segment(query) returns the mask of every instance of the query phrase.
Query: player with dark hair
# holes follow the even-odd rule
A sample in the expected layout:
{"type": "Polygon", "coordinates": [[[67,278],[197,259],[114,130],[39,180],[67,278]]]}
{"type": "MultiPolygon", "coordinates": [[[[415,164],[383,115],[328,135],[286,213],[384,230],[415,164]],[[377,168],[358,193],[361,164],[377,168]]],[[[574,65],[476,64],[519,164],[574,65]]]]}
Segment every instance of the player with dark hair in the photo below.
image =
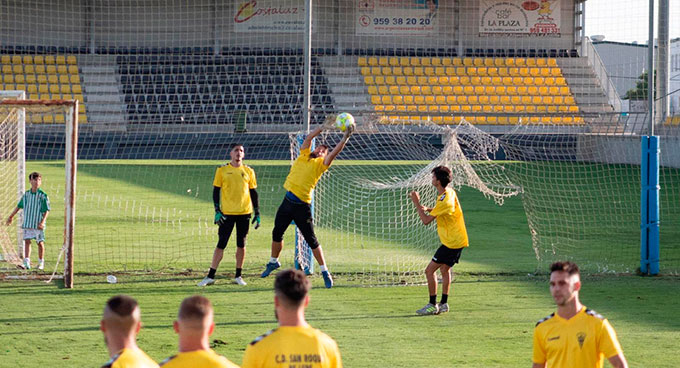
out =
{"type": "Polygon", "coordinates": [[[50,211],[50,202],[47,194],[40,189],[42,182],[42,175],[37,172],[33,172],[28,176],[31,184],[31,189],[25,192],[15,208],[6,221],[7,226],[11,225],[14,216],[20,209],[24,209],[22,229],[23,227],[24,253],[23,266],[26,270],[31,268],[30,256],[31,252],[31,240],[34,239],[38,246],[39,261],[38,266],[39,271],[44,269],[44,251],[45,239],[44,230],[46,225],[46,221],[50,211]]]}
{"type": "Polygon", "coordinates": [[[210,348],[209,336],[214,332],[215,325],[214,320],[214,311],[210,300],[202,296],[193,296],[184,299],[180,306],[177,319],[172,325],[179,338],[178,346],[179,350],[178,354],[167,359],[160,364],[165,368],[182,368],[186,367],[199,368],[237,368],[239,367],[226,358],[218,354],[210,348]]]}
{"type": "Polygon", "coordinates": [[[305,319],[305,309],[309,303],[309,292],[311,284],[303,272],[298,270],[289,269],[279,272],[276,277],[274,285],[274,300],[275,314],[279,323],[279,327],[258,337],[247,346],[243,359],[242,368],[253,368],[301,366],[312,368],[342,368],[342,363],[340,353],[336,342],[326,334],[309,326],[305,319]]]}
{"type": "Polygon", "coordinates": [[[540,320],[536,325],[533,338],[533,368],[556,367],[602,368],[605,356],[614,368],[624,368],[628,366],[615,332],[608,320],[596,312],[587,308],[579,302],[579,293],[581,286],[579,266],[571,262],[555,262],[550,267],[550,292],[557,305],[557,312],[540,320]]]}
{"type": "Polygon", "coordinates": [[[326,172],[338,154],[342,151],[354,130],[353,124],[346,130],[343,137],[330,153],[328,151],[329,147],[325,145],[318,145],[313,152],[310,148],[313,140],[325,129],[330,128],[334,122],[334,118],[328,120],[322,125],[313,130],[305,139],[300,149],[300,154],[293,163],[284,185],[287,192],[276,214],[274,228],[272,234],[272,239],[271,257],[260,277],[266,277],[274,270],[280,267],[279,256],[283,247],[283,237],[286,230],[293,220],[296,224],[320,266],[326,288],[332,288],[333,280],[325,262],[323,251],[316,237],[313,226],[313,218],[311,209],[312,193],[321,176],[326,172]]]}
{"type": "Polygon", "coordinates": [[[254,215],[252,222],[257,230],[260,225],[259,200],[257,190],[257,183],[254,170],[243,163],[245,152],[243,144],[232,144],[230,152],[230,163],[219,167],[216,171],[213,183],[213,199],[215,210],[214,222],[219,225],[218,240],[213,256],[210,268],[206,277],[197,284],[201,287],[214,284],[216,271],[223,257],[224,250],[235,226],[236,228],[236,270],[234,283],[243,286],[247,284],[242,277],[242,269],[245,257],[245,248],[251,215],[254,215]]]}
{"type": "Polygon", "coordinates": [[[140,309],[136,300],[126,295],[119,295],[111,298],[107,301],[100,324],[100,328],[104,335],[106,344],[111,358],[102,368],[148,368],[159,367],[156,363],[137,346],[136,341],[137,335],[141,328],[141,314],[140,309]]]}
{"type": "Polygon", "coordinates": [[[448,298],[451,282],[451,269],[459,260],[463,248],[468,247],[468,238],[461,207],[455,192],[452,188],[447,187],[452,180],[452,173],[450,169],[444,166],[437,166],[432,171],[432,184],[437,190],[437,200],[434,208],[427,208],[421,205],[419,193],[413,190],[410,195],[423,224],[427,225],[436,219],[438,235],[442,244],[438,249],[425,270],[429,293],[429,302],[422,308],[415,312],[420,315],[424,315],[445,313],[449,311],[448,298]],[[442,276],[442,297],[439,304],[436,303],[437,291],[437,281],[434,273],[439,269],[442,276]]]}

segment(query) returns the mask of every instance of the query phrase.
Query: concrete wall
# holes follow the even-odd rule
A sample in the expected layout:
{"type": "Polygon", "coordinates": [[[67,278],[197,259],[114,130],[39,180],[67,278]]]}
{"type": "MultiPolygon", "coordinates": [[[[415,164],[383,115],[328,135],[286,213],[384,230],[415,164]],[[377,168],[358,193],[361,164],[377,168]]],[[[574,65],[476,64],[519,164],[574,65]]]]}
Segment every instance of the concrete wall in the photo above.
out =
{"type": "MultiPolygon", "coordinates": [[[[303,33],[254,32],[250,33],[234,32],[234,18],[237,6],[245,1],[195,0],[190,2],[179,0],[109,0],[105,1],[87,0],[24,1],[8,0],[0,3],[0,41],[5,45],[94,46],[98,47],[121,46],[127,47],[250,46],[303,47],[303,33]]],[[[396,47],[449,48],[458,46],[459,38],[463,40],[463,48],[522,48],[573,49],[573,0],[561,0],[561,34],[557,37],[479,37],[479,6],[477,0],[440,0],[437,15],[438,28],[434,36],[356,36],[355,28],[358,11],[357,0],[326,0],[315,2],[313,30],[314,47],[332,47],[375,48],[396,47]],[[460,31],[455,30],[457,16],[460,20],[460,31]]],[[[271,0],[276,6],[302,9],[305,0],[271,0]]]]}

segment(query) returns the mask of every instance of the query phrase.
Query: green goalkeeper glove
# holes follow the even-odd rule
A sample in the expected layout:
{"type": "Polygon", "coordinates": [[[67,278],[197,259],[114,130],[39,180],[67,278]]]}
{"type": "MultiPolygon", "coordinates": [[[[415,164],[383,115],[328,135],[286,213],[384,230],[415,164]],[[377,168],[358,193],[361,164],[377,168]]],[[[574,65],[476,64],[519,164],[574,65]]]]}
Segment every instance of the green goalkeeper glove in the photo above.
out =
{"type": "Polygon", "coordinates": [[[214,224],[221,225],[223,224],[223,220],[224,220],[223,214],[219,211],[216,211],[214,219],[214,224]]]}
{"type": "Polygon", "coordinates": [[[251,224],[255,224],[254,229],[258,229],[259,228],[261,223],[259,209],[255,209],[254,212],[254,217],[251,224]]]}

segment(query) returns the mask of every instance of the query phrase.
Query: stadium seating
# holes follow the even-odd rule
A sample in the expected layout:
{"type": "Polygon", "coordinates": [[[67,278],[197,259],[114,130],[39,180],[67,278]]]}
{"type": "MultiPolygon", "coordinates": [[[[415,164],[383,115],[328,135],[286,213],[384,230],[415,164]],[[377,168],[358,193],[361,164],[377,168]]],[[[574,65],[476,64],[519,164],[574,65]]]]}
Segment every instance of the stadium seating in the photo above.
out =
{"type": "MultiPolygon", "coordinates": [[[[79,123],[87,123],[87,118],[77,60],[76,55],[32,55],[28,54],[20,55],[16,54],[12,55],[2,54],[0,58],[0,69],[2,73],[1,90],[24,90],[28,99],[76,99],[80,102],[79,107],[79,123]]],[[[29,123],[63,123],[65,118],[63,115],[44,115],[32,114],[29,123]]]]}
{"type": "Polygon", "coordinates": [[[435,122],[448,123],[456,122],[467,113],[472,113],[465,119],[478,124],[517,124],[522,113],[545,115],[541,117],[535,116],[528,118],[530,122],[556,124],[583,124],[583,119],[579,114],[579,108],[555,58],[525,58],[521,57],[507,58],[502,57],[494,58],[478,57],[470,58],[408,57],[391,57],[359,56],[358,65],[376,111],[387,115],[391,112],[418,113],[408,118],[418,120],[429,113],[446,113],[452,116],[436,116],[432,118],[435,122]]]}
{"type": "MultiPolygon", "coordinates": [[[[235,56],[193,55],[117,55],[117,64],[130,123],[217,123],[229,121],[240,111],[247,112],[249,121],[255,123],[299,123],[301,119],[303,72],[302,58],[297,55],[288,55],[284,52],[278,55],[260,56],[243,56],[244,51],[251,52],[240,48],[235,56]]],[[[315,122],[322,120],[325,111],[334,110],[326,80],[317,59],[312,57],[312,107],[316,114],[311,118],[315,122]]],[[[260,55],[264,50],[257,50],[255,55],[260,55]]]]}

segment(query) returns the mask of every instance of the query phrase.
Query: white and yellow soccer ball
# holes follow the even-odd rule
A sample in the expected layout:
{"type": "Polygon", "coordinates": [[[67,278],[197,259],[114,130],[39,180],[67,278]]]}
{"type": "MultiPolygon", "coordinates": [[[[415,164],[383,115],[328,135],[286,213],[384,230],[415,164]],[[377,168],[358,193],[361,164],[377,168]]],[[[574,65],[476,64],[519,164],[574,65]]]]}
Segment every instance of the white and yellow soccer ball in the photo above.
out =
{"type": "Polygon", "coordinates": [[[353,116],[348,113],[344,112],[337,115],[335,122],[336,127],[340,130],[344,132],[349,126],[354,125],[355,125],[355,121],[353,116]]]}

